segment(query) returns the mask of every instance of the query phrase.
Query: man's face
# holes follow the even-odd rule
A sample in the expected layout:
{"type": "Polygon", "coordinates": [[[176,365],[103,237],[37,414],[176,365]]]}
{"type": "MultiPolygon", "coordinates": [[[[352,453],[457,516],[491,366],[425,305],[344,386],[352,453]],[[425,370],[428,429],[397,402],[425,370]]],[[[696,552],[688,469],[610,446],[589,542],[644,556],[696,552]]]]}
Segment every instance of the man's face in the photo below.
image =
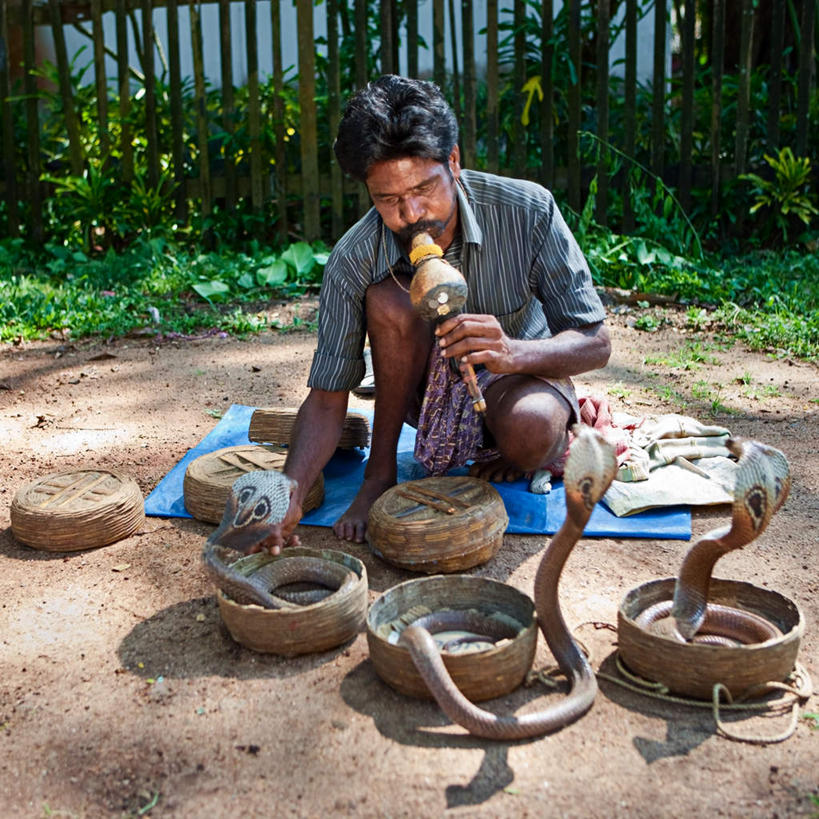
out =
{"type": "Polygon", "coordinates": [[[452,241],[458,221],[457,198],[457,180],[460,174],[458,147],[456,145],[445,165],[434,160],[415,157],[408,157],[374,163],[369,169],[366,184],[374,205],[387,227],[395,233],[402,244],[408,249],[412,235],[421,230],[426,230],[445,250],[452,241]]]}

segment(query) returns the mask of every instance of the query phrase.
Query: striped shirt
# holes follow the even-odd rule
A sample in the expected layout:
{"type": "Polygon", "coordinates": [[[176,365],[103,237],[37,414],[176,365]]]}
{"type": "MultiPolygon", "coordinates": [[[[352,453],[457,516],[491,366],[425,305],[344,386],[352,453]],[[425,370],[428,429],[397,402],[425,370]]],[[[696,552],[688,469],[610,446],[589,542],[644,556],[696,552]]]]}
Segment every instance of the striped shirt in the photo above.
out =
{"type": "MultiPolygon", "coordinates": [[[[534,183],[464,169],[461,174],[458,196],[460,230],[444,257],[462,272],[468,283],[468,297],[464,312],[495,315],[508,336],[521,339],[547,338],[566,329],[601,322],[606,315],[595,290],[586,261],[549,191],[534,183]]],[[[408,257],[373,207],[336,244],[325,268],[320,296],[318,342],[308,381],[308,387],[331,391],[350,390],[359,384],[366,370],[362,353],[366,331],[364,304],[367,287],[390,276],[388,262],[395,273],[414,271],[408,257]]]]}

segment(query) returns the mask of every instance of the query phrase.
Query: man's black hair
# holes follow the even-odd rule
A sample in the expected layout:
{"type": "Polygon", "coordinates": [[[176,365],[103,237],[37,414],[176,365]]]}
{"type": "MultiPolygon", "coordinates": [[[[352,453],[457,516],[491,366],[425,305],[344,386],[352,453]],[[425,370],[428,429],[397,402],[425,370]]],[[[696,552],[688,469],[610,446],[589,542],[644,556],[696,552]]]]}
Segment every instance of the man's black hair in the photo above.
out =
{"type": "Polygon", "coordinates": [[[458,138],[458,126],[453,112],[437,85],[431,82],[406,78],[395,75],[384,75],[366,86],[349,100],[340,124],[334,150],[342,170],[358,181],[365,181],[370,166],[376,162],[406,157],[428,158],[445,164],[458,138]]]}

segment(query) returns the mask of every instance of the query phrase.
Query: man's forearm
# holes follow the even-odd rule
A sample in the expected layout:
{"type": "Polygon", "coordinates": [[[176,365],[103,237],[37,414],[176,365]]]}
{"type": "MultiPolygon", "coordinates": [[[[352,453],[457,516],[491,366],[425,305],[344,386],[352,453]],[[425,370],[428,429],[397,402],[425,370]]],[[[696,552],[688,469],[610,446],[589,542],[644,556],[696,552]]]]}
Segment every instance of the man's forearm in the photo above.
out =
{"type": "Polygon", "coordinates": [[[292,435],[284,468],[286,474],[298,482],[298,488],[294,491],[300,504],[333,454],[339,442],[347,412],[348,393],[312,390],[299,410],[292,435]]]}
{"type": "Polygon", "coordinates": [[[513,343],[513,356],[516,361],[515,371],[529,374],[560,378],[574,376],[605,366],[610,356],[611,350],[609,334],[604,324],[566,330],[548,339],[518,341],[513,343]]]}

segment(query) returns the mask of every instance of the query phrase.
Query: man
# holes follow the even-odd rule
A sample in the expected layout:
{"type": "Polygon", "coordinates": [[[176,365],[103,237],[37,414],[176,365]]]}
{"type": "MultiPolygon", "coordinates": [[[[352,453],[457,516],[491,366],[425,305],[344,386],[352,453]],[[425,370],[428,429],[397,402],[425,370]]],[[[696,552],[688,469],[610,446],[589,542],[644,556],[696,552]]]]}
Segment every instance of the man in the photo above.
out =
{"type": "Polygon", "coordinates": [[[416,455],[436,472],[474,460],[472,475],[499,481],[549,466],[566,453],[569,427],[580,418],[570,377],[606,365],[611,351],[603,310],[581,252],[548,191],[532,183],[461,169],[455,117],[436,85],[387,74],[352,97],[341,122],[334,150],[344,172],[366,184],[374,206],[335,246],[325,269],[320,301],[318,344],[308,381],[310,392],[300,409],[284,471],[297,482],[286,518],[261,545],[274,553],[299,541],[292,532],[301,517],[302,499],[336,449],[346,415],[349,393],[362,379],[364,338],[369,333],[376,392],[371,448],[362,484],[352,504],[332,527],[339,538],[363,542],[370,505],[397,481],[396,447],[404,420],[418,423],[416,455]],[[411,237],[424,228],[466,278],[469,289],[465,311],[434,325],[414,313],[407,290],[414,269],[408,259],[411,237]],[[449,358],[476,366],[487,406],[483,419],[474,412],[463,384],[446,364],[449,358]]]}

